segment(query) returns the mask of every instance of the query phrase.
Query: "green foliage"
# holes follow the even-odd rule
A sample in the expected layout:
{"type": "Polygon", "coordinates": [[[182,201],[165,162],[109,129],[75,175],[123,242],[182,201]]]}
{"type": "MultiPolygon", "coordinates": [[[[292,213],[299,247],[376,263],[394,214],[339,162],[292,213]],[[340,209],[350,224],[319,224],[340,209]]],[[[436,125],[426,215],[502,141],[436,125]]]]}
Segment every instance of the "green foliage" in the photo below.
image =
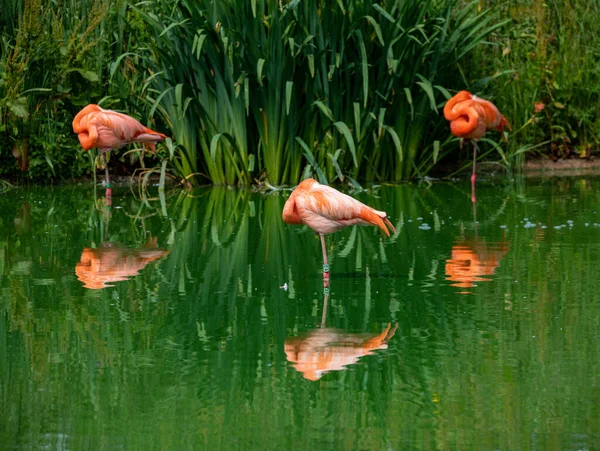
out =
{"type": "Polygon", "coordinates": [[[156,64],[157,97],[152,98],[170,126],[182,152],[177,170],[186,175],[201,172],[216,184],[248,184],[257,174],[274,184],[295,183],[303,176],[314,175],[323,181],[368,180],[402,180],[424,173],[437,159],[442,142],[448,135],[446,125],[437,112],[449,94],[444,87],[455,85],[459,79],[456,64],[497,27],[488,11],[476,12],[476,1],[456,12],[454,1],[392,1],[379,4],[359,1],[331,2],[318,1],[281,3],[273,0],[233,3],[220,0],[213,2],[184,0],[175,3],[158,0],[141,4],[137,10],[153,30],[154,40],[149,41],[156,64]]]}
{"type": "Polygon", "coordinates": [[[503,78],[490,85],[490,92],[497,105],[511,123],[514,131],[509,138],[507,158],[518,167],[522,164],[527,153],[532,151],[549,153],[555,158],[568,155],[572,152],[583,155],[589,155],[591,149],[596,149],[600,143],[600,34],[590,31],[597,29],[600,7],[597,1],[572,0],[568,1],[511,0],[486,2],[502,16],[511,18],[511,25],[493,34],[491,40],[495,45],[478,52],[466,72],[477,78],[485,76],[492,72],[499,73],[510,70],[512,76],[503,78]]]}
{"type": "Polygon", "coordinates": [[[93,0],[81,2],[66,0],[46,4],[40,0],[13,0],[0,16],[3,27],[0,58],[0,159],[2,163],[0,175],[15,176],[16,163],[11,154],[28,150],[30,165],[26,175],[31,179],[44,181],[76,178],[92,170],[89,158],[84,154],[72,129],[72,119],[79,109],[87,103],[93,102],[116,108],[125,108],[132,116],[147,117],[147,104],[140,95],[143,84],[142,76],[135,66],[135,54],[122,55],[123,48],[136,49],[135,36],[145,37],[143,33],[126,34],[126,30],[135,31],[139,21],[127,22],[127,3],[122,0],[93,0]]]}
{"type": "Polygon", "coordinates": [[[128,113],[150,127],[165,132],[174,139],[145,162],[137,151],[128,152],[128,165],[195,184],[248,185],[255,181],[290,185],[309,174],[326,183],[342,182],[356,187],[359,181],[400,181],[427,174],[439,160],[458,149],[439,111],[451,92],[465,87],[494,101],[513,126],[506,154],[495,142],[482,143],[482,155],[497,151],[505,164],[519,166],[528,152],[550,150],[555,157],[575,151],[585,156],[600,143],[600,67],[600,37],[592,32],[598,15],[598,2],[513,0],[506,2],[457,2],[453,0],[391,0],[378,3],[348,0],[334,2],[257,0],[247,2],[155,0],[133,4],[124,0],[61,0],[45,4],[40,0],[9,0],[0,13],[0,177],[21,178],[14,158],[29,155],[30,166],[26,176],[34,180],[72,179],[87,173],[93,168],[71,130],[71,119],[84,104],[92,102],[128,113]]]}

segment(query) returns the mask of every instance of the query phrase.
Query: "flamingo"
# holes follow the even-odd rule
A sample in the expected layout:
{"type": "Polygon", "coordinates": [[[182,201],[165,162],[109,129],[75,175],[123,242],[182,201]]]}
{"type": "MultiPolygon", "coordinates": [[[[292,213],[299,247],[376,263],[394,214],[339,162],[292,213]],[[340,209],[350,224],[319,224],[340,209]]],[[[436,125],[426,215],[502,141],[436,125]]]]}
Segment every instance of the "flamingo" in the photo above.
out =
{"type": "Polygon", "coordinates": [[[152,261],[160,259],[169,254],[170,250],[157,247],[157,237],[149,238],[146,246],[141,248],[128,248],[119,243],[111,242],[104,242],[97,248],[84,248],[79,261],[76,265],[75,271],[78,278],[89,289],[100,289],[113,286],[111,282],[124,281],[135,276],[152,261]]]}
{"type": "Polygon", "coordinates": [[[506,118],[502,115],[494,104],[486,100],[479,98],[465,90],[459,92],[446,103],[444,107],[444,116],[450,123],[451,133],[455,136],[461,138],[461,147],[465,139],[469,139],[473,140],[473,172],[471,177],[472,191],[472,202],[476,203],[475,194],[476,166],[477,141],[483,137],[489,128],[502,132],[504,138],[503,132],[505,127],[512,130],[506,118]]]}
{"type": "Polygon", "coordinates": [[[77,135],[84,150],[95,148],[101,150],[105,163],[106,197],[111,198],[112,194],[106,154],[110,150],[119,148],[132,143],[145,143],[151,150],[155,151],[155,143],[160,142],[167,138],[164,134],[156,132],[146,127],[130,116],[110,110],[106,110],[95,104],[89,104],[76,115],[73,121],[73,130],[77,135]]]}
{"type": "Polygon", "coordinates": [[[303,374],[304,378],[313,381],[317,381],[327,372],[344,370],[349,366],[357,363],[362,357],[370,355],[378,350],[387,349],[389,340],[393,337],[398,327],[397,323],[393,328],[389,322],[386,327],[380,334],[374,335],[355,334],[333,329],[325,328],[315,329],[302,336],[287,338],[284,343],[284,350],[288,361],[294,364],[294,368],[303,374]]]}
{"type": "Polygon", "coordinates": [[[324,286],[329,287],[329,267],[326,250],[324,235],[335,232],[345,227],[355,225],[371,225],[379,227],[389,238],[390,234],[388,227],[395,233],[395,228],[387,218],[387,213],[376,210],[347,195],[342,193],[335,189],[325,185],[320,184],[315,180],[310,178],[301,182],[294,190],[286,202],[282,214],[283,221],[289,224],[303,224],[308,226],[320,235],[323,258],[323,266],[324,286]]]}

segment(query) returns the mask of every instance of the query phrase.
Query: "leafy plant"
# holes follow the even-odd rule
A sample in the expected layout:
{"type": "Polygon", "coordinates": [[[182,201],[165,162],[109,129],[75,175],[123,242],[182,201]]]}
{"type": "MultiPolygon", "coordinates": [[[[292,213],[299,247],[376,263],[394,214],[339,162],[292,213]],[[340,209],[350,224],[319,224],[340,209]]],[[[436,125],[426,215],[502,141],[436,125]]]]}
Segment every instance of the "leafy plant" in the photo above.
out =
{"type": "Polygon", "coordinates": [[[600,144],[600,67],[598,63],[600,52],[600,39],[597,34],[587,31],[596,26],[599,9],[598,3],[573,0],[568,2],[528,0],[512,0],[508,2],[496,1],[488,2],[500,15],[511,19],[511,26],[497,31],[491,37],[491,41],[496,45],[483,51],[477,51],[476,56],[465,72],[472,73],[475,78],[492,71],[496,72],[511,71],[511,76],[503,79],[502,83],[489,84],[491,95],[517,132],[509,137],[507,157],[517,168],[523,164],[526,156],[532,152],[548,154],[554,158],[576,154],[586,156],[600,144]]]}
{"type": "Polygon", "coordinates": [[[491,32],[501,26],[488,11],[476,12],[477,1],[456,12],[454,1],[393,1],[380,4],[355,1],[325,2],[321,1],[281,3],[273,0],[260,0],[238,4],[219,0],[212,2],[182,0],[173,6],[171,2],[158,0],[137,6],[137,11],[152,28],[155,38],[152,47],[155,62],[157,94],[153,101],[173,128],[174,136],[181,148],[179,171],[188,174],[201,171],[215,184],[248,184],[258,174],[273,184],[296,183],[301,176],[314,175],[323,181],[402,180],[421,174],[437,161],[447,133],[437,110],[450,93],[443,87],[456,84],[460,77],[455,66],[491,32]]]}

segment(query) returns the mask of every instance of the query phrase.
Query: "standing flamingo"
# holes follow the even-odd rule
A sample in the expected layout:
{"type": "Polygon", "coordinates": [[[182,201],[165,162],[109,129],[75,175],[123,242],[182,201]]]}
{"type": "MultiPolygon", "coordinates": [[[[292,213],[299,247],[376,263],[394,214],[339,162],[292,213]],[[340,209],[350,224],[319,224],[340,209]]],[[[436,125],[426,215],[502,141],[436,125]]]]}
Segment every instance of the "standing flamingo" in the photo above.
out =
{"type": "Polygon", "coordinates": [[[467,91],[460,91],[445,104],[444,109],[444,116],[450,123],[451,131],[454,136],[461,138],[461,148],[464,139],[473,139],[473,172],[471,177],[472,191],[472,200],[475,204],[476,157],[477,149],[477,141],[483,137],[488,129],[493,129],[502,132],[504,138],[503,132],[505,127],[512,130],[510,125],[505,117],[501,114],[496,106],[487,100],[481,99],[467,91]]]}
{"type": "Polygon", "coordinates": [[[78,134],[79,140],[85,151],[94,148],[100,149],[105,162],[106,197],[111,198],[112,194],[106,154],[110,150],[119,148],[132,143],[145,143],[151,150],[155,151],[155,143],[160,142],[166,139],[165,135],[154,131],[144,126],[136,120],[127,115],[110,110],[105,110],[95,104],[90,104],[80,111],[73,120],[73,131],[78,134]]]}
{"type": "Polygon", "coordinates": [[[324,235],[335,232],[347,226],[356,225],[373,225],[379,227],[389,238],[390,234],[387,226],[395,233],[395,228],[387,218],[387,213],[376,210],[347,195],[342,193],[331,187],[320,184],[315,179],[306,179],[296,187],[286,202],[283,209],[282,218],[287,224],[304,224],[308,226],[320,235],[323,257],[324,286],[329,287],[329,270],[324,235]]]}

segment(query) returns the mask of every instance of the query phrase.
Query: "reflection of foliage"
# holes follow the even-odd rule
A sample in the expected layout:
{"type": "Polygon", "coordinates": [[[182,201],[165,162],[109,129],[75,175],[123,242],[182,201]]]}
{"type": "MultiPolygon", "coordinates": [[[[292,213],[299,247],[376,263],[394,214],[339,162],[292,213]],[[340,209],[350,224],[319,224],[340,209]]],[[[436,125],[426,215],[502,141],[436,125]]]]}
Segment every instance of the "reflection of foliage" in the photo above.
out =
{"type": "Polygon", "coordinates": [[[427,190],[408,186],[379,188],[375,197],[359,192],[356,197],[390,213],[399,234],[384,241],[373,228],[348,229],[326,238],[332,254],[332,293],[326,325],[355,333],[380,333],[388,322],[400,324],[387,349],[365,357],[347,370],[326,374],[319,382],[308,382],[285,361],[284,340],[313,329],[320,323],[322,302],[319,242],[309,229],[284,225],[280,217],[285,197],[277,192],[263,198],[248,191],[206,190],[167,200],[166,211],[115,195],[109,231],[101,209],[96,209],[87,192],[76,190],[19,192],[0,198],[0,290],[0,410],[9,413],[0,434],[0,444],[63,445],[73,448],[159,447],[164,448],[269,448],[275,443],[288,448],[401,448],[404,442],[415,448],[470,449],[472,443],[487,443],[489,448],[515,449],[537,433],[543,448],[555,447],[550,432],[589,431],[588,420],[595,424],[597,399],[586,378],[598,370],[594,337],[599,323],[589,310],[599,302],[599,285],[591,271],[598,258],[595,248],[600,228],[584,228],[600,198],[592,181],[568,179],[555,182],[502,187],[478,185],[483,200],[478,203],[479,237],[500,242],[505,233],[511,246],[489,282],[473,287],[471,296],[458,296],[445,277],[445,263],[456,240],[475,237],[469,193],[448,185],[435,185],[427,190]],[[86,290],[73,274],[83,247],[96,247],[109,240],[140,248],[151,234],[172,251],[166,258],[152,263],[138,276],[101,291],[86,290]],[[575,230],[552,228],[573,219],[575,230]],[[525,218],[548,227],[523,228],[525,218]],[[561,424],[542,421],[560,414],[561,424]],[[426,221],[432,229],[418,228],[426,221]]]}

